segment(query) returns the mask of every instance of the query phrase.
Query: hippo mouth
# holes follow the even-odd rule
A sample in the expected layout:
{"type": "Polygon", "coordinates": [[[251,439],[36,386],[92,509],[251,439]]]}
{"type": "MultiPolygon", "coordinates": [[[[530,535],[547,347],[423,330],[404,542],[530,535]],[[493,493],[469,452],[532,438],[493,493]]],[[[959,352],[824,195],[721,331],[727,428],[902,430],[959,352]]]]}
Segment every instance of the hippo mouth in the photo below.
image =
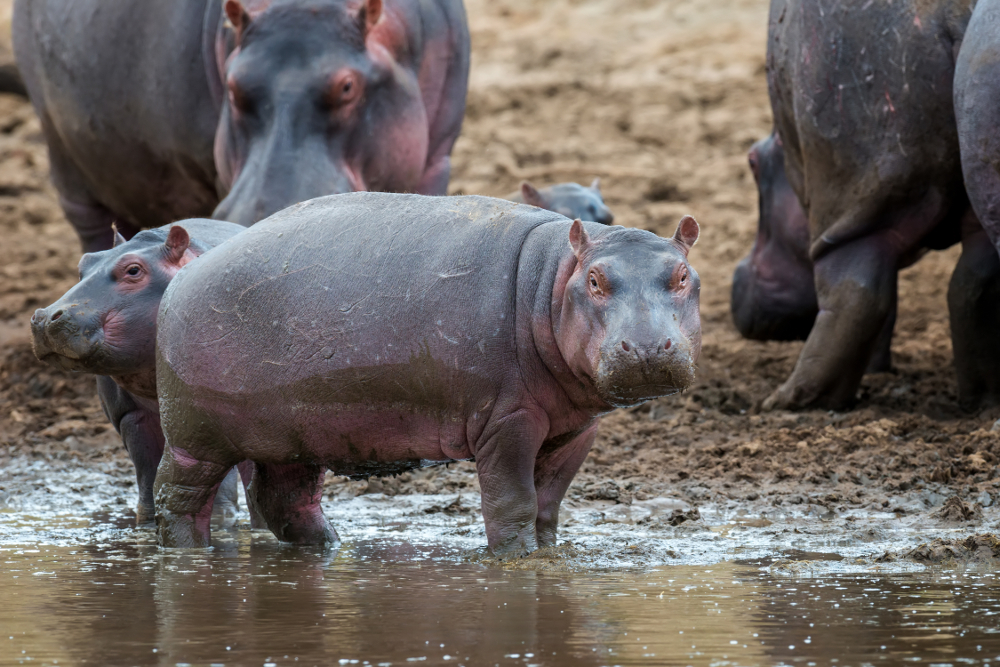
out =
{"type": "Polygon", "coordinates": [[[101,340],[87,340],[78,334],[67,336],[54,336],[43,328],[35,326],[33,322],[32,331],[32,346],[35,356],[44,363],[62,370],[76,372],[92,372],[95,364],[101,356],[101,340]]]}
{"type": "Polygon", "coordinates": [[[671,364],[652,368],[646,367],[620,366],[616,368],[614,364],[602,364],[598,370],[595,386],[600,397],[611,405],[618,408],[631,407],[656,398],[675,394],[691,386],[694,381],[694,364],[677,361],[671,364]]]}

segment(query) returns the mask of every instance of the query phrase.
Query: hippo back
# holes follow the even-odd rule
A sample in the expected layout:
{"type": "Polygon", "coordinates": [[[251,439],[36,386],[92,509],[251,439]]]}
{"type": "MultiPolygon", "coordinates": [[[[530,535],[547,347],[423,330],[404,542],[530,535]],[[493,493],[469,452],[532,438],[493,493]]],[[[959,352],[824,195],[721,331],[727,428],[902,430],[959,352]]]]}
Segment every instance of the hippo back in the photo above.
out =
{"type": "Polygon", "coordinates": [[[381,393],[386,402],[410,402],[418,392],[443,399],[448,390],[437,391],[423,383],[461,385],[459,376],[500,378],[516,372],[514,320],[518,262],[523,241],[534,227],[561,218],[550,212],[485,197],[431,197],[374,193],[354,193],[325,197],[292,206],[263,221],[213,252],[211,262],[194,262],[177,275],[163,299],[158,327],[160,357],[184,384],[219,395],[248,395],[283,387],[302,399],[352,403],[381,393]]]}

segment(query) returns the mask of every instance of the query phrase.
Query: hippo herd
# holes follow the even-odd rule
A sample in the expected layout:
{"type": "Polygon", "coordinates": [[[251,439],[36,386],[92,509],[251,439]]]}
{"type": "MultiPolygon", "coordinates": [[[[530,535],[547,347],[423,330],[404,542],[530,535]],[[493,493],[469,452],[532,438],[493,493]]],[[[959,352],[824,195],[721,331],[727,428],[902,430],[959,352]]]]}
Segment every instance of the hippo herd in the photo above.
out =
{"type": "MultiPolygon", "coordinates": [[[[451,153],[465,114],[471,41],[461,0],[194,0],[182,3],[17,0],[13,22],[18,67],[43,127],[61,205],[84,247],[79,284],[30,319],[35,355],[60,369],[97,374],[100,400],[136,467],[139,523],[155,523],[161,547],[207,547],[213,510],[233,517],[241,479],[254,527],[267,528],[284,542],[325,545],[339,540],[320,507],[325,471],[359,479],[457,460],[476,461],[488,547],[498,557],[518,556],[555,543],[560,502],[594,441],[600,415],[691,387],[701,346],[698,275],[687,258],[701,231],[691,216],[682,217],[672,238],[615,226],[598,186],[524,184],[505,199],[447,195],[451,153]]],[[[754,339],[807,339],[794,371],[763,408],[848,407],[864,372],[888,369],[896,303],[896,273],[929,250],[963,243],[948,296],[961,401],[971,407],[1000,397],[1000,263],[1000,0],[772,0],[766,65],[775,131],[750,149],[750,166],[759,188],[760,218],[756,243],[734,274],[731,311],[740,333],[754,339]]]]}

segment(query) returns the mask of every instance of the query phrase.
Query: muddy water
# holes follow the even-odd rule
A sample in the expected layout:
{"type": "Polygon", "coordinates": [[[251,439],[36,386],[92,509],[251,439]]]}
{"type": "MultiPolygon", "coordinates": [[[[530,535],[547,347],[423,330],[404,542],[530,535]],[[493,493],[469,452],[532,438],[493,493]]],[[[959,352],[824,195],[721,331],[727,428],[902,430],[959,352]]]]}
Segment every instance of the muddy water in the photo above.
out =
{"type": "Polygon", "coordinates": [[[404,527],[395,535],[376,537],[346,528],[344,545],[335,551],[281,546],[268,534],[246,530],[215,531],[212,550],[167,552],[156,549],[152,532],[131,528],[122,514],[83,517],[6,512],[0,516],[0,665],[380,665],[429,664],[481,665],[796,664],[987,664],[1000,661],[1000,585],[991,570],[929,570],[910,565],[887,571],[835,553],[787,549],[772,556],[740,560],[738,550],[719,551],[722,559],[712,565],[678,558],[679,565],[646,568],[606,569],[568,560],[564,568],[512,570],[475,563],[475,550],[455,540],[432,540],[418,528],[404,527]]]}

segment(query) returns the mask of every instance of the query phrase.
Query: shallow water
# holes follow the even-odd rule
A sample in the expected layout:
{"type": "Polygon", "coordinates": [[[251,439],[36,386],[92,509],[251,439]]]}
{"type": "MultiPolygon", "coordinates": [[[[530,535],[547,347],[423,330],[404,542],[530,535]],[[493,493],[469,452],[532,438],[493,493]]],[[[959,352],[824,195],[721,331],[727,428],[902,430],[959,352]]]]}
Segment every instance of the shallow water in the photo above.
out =
{"type": "Polygon", "coordinates": [[[788,549],[772,557],[741,558],[732,547],[711,566],[680,557],[680,565],[610,570],[593,564],[537,571],[508,570],[470,562],[468,545],[452,540],[434,540],[407,525],[386,537],[342,530],[346,543],[335,551],[279,545],[269,534],[245,530],[215,531],[212,550],[164,552],[156,548],[151,531],[131,529],[123,515],[83,517],[5,513],[0,517],[0,664],[65,665],[328,665],[332,664],[577,665],[693,664],[698,665],[815,664],[987,664],[1000,661],[1000,584],[992,570],[925,570],[914,565],[883,571],[876,566],[852,567],[839,553],[788,549]]]}

